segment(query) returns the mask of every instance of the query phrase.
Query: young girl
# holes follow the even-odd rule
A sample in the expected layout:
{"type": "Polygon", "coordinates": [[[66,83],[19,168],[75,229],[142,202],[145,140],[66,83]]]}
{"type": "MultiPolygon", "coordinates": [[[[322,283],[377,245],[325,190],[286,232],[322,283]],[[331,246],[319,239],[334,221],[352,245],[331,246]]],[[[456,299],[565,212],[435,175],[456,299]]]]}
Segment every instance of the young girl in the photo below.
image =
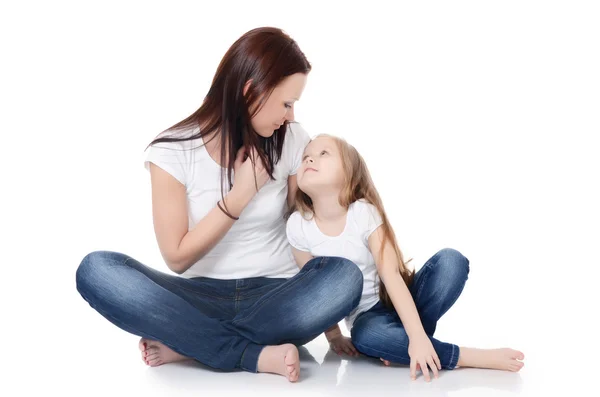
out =
{"type": "MultiPolygon", "coordinates": [[[[363,290],[359,305],[344,319],[351,333],[351,339],[343,337],[337,324],[326,330],[326,336],[334,351],[357,355],[355,348],[363,354],[380,358],[387,366],[391,362],[410,365],[411,378],[415,380],[417,368],[421,370],[426,380],[430,380],[429,369],[437,377],[441,368],[472,367],[519,371],[523,366],[524,353],[510,349],[483,350],[456,346],[433,338],[437,321],[452,305],[461,293],[468,276],[470,261],[454,249],[444,249],[435,254],[416,274],[407,268],[379,196],[363,159],[355,148],[342,139],[326,135],[320,135],[310,142],[304,150],[302,164],[297,175],[299,189],[296,196],[296,210],[287,221],[287,234],[296,261],[300,268],[315,257],[345,257],[358,265],[363,274],[363,290]]],[[[330,288],[342,291],[346,286],[334,283],[330,288]]]]}

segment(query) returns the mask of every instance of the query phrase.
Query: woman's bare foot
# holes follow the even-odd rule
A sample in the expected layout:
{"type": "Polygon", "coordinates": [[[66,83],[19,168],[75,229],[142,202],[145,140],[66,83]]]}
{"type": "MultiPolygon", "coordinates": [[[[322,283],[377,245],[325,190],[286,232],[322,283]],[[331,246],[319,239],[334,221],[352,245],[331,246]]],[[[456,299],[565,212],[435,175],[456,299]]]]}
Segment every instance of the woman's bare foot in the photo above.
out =
{"type": "Polygon", "coordinates": [[[481,349],[461,347],[458,363],[458,366],[463,367],[470,367],[494,369],[517,372],[525,365],[522,361],[524,358],[524,354],[519,351],[507,348],[493,349],[481,349]]]}
{"type": "Polygon", "coordinates": [[[139,343],[139,347],[141,351],[142,359],[149,366],[153,367],[168,363],[191,359],[187,357],[175,352],[163,344],[157,341],[142,338],[139,343]]]}
{"type": "Polygon", "coordinates": [[[287,377],[290,382],[294,382],[298,380],[300,372],[300,362],[298,349],[292,344],[282,344],[284,345],[272,346],[266,346],[261,352],[258,359],[258,372],[276,373],[287,377]]]}

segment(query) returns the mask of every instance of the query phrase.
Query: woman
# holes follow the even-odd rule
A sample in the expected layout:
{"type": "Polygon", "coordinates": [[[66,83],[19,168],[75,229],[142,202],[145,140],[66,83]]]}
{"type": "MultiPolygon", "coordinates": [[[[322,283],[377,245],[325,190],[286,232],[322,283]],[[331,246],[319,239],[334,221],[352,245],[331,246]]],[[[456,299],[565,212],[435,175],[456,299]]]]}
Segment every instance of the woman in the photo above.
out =
{"type": "Polygon", "coordinates": [[[309,136],[294,120],[294,104],[301,96],[311,66],[295,41],[277,28],[259,28],[247,32],[232,45],[220,63],[207,96],[198,110],[166,131],[150,143],[145,164],[151,175],[154,230],[161,253],[169,269],[182,276],[169,275],[150,268],[123,253],[104,251],[92,252],[83,259],[76,273],[77,288],[84,299],[103,316],[122,329],[142,337],[140,347],[144,361],[152,366],[190,358],[217,369],[276,373],[296,382],[300,370],[297,346],[308,342],[338,323],[357,306],[362,292],[362,274],[354,263],[338,257],[321,257],[298,270],[286,239],[284,214],[297,192],[296,173],[309,136]]]}

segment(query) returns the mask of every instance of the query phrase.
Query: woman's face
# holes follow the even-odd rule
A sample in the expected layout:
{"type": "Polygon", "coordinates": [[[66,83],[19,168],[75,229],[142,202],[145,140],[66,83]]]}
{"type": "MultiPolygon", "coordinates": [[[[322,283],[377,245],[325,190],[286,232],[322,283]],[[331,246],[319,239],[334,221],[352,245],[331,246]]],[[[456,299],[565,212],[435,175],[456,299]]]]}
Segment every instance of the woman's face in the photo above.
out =
{"type": "MultiPolygon", "coordinates": [[[[265,138],[269,137],[287,121],[294,121],[294,103],[299,100],[306,84],[307,79],[307,75],[302,73],[297,73],[287,77],[278,85],[275,88],[262,107],[258,112],[251,120],[252,126],[257,133],[265,138]]],[[[254,109],[250,109],[251,114],[254,109]]]]}

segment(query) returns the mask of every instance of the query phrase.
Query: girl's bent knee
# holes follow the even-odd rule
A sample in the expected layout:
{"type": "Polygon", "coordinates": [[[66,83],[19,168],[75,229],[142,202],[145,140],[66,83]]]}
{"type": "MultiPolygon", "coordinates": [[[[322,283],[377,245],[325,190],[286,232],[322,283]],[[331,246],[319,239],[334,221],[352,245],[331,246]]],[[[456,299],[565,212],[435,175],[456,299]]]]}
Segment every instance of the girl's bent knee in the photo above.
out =
{"type": "Polygon", "coordinates": [[[461,253],[457,250],[450,248],[444,248],[437,253],[438,257],[437,263],[439,267],[444,269],[444,271],[448,272],[452,272],[463,275],[467,275],[469,272],[469,260],[461,253]]]}

